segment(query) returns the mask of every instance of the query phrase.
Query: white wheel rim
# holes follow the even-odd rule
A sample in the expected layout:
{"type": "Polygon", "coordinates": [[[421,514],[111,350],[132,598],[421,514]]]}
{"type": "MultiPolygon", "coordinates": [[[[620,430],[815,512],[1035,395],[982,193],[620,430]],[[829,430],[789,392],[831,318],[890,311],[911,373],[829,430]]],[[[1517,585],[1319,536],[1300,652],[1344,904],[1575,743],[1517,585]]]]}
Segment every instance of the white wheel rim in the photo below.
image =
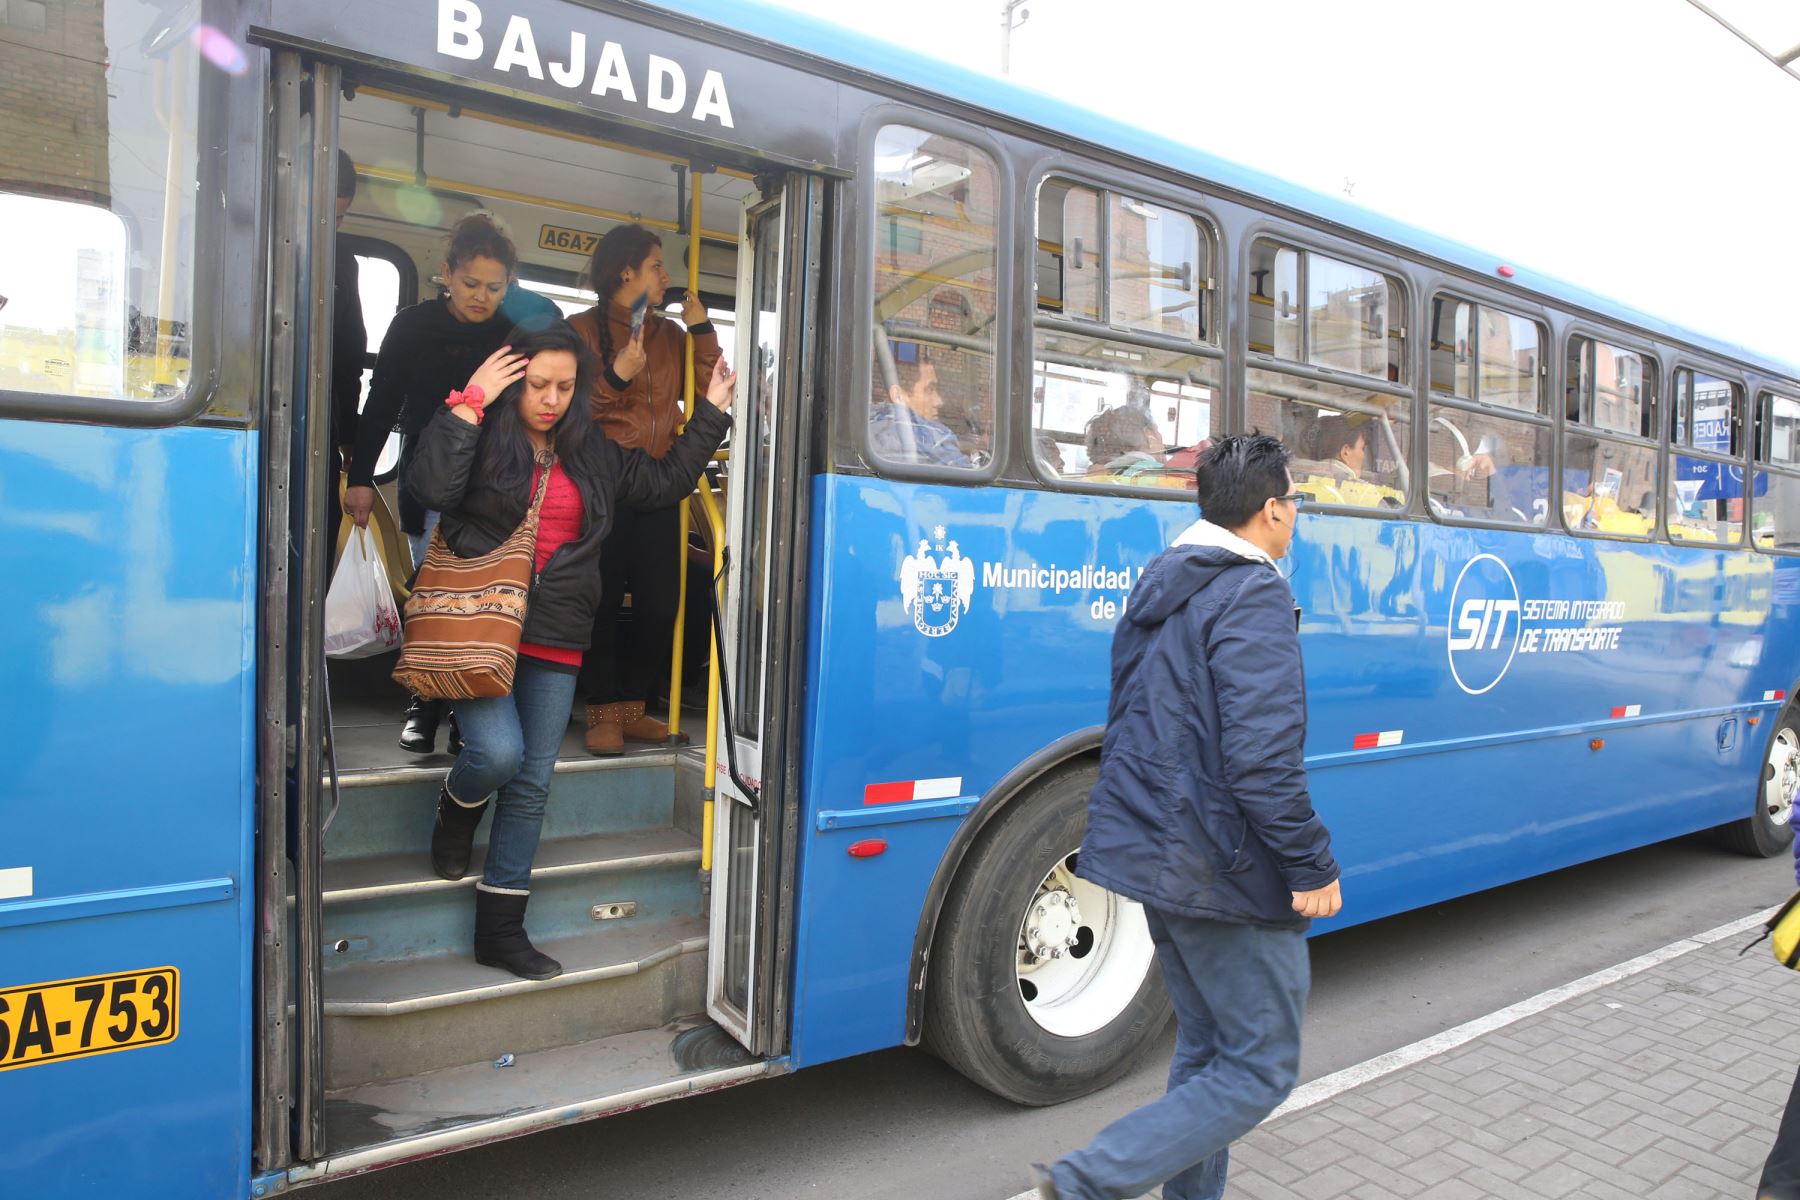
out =
{"type": "Polygon", "coordinates": [[[1777,826],[1787,825],[1791,820],[1796,791],[1800,789],[1800,739],[1793,729],[1785,727],[1778,731],[1771,743],[1764,787],[1765,810],[1771,822],[1777,826]]]}
{"type": "Polygon", "coordinates": [[[1017,934],[1016,977],[1028,1013],[1041,1028],[1054,1035],[1073,1038],[1089,1035],[1107,1026],[1125,1011],[1137,994],[1156,954],[1141,905],[1075,876],[1073,851],[1058,862],[1039,884],[1022,917],[1017,934]]]}

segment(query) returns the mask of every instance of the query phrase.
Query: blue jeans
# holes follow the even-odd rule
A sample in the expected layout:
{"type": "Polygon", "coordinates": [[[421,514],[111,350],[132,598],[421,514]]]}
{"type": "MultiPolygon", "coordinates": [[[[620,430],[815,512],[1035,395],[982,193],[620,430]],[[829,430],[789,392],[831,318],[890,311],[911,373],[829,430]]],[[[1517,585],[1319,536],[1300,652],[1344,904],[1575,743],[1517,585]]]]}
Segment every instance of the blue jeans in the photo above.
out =
{"type": "Polygon", "coordinates": [[[423,533],[418,535],[406,534],[412,555],[413,566],[416,570],[422,564],[434,531],[439,522],[441,514],[436,510],[426,510],[424,517],[423,533]]]}
{"type": "Polygon", "coordinates": [[[1052,1173],[1061,1200],[1121,1200],[1138,1197],[1162,1183],[1164,1200],[1218,1200],[1223,1196],[1230,1143],[1250,1131],[1288,1096],[1297,1078],[1302,1017],[1310,983],[1310,960],[1301,932],[1197,919],[1146,907],[1145,912],[1177,1019],[1177,1037],[1166,1096],[1109,1124],[1088,1147],[1056,1162],[1052,1173]]]}
{"type": "Polygon", "coordinates": [[[471,805],[498,793],[481,885],[485,890],[527,895],[555,763],[570,720],[576,677],[521,654],[518,661],[513,690],[510,696],[453,701],[463,746],[445,784],[454,799],[471,805]]]}

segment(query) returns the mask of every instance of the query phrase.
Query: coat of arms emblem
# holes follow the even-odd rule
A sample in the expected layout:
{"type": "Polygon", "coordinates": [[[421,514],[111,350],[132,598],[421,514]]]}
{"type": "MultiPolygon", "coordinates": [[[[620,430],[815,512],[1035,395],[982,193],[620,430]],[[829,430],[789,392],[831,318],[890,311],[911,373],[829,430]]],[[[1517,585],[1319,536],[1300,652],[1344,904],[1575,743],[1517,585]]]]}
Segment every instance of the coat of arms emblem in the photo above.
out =
{"type": "Polygon", "coordinates": [[[900,581],[903,604],[919,632],[929,637],[942,637],[955,629],[961,616],[969,610],[975,585],[976,566],[973,560],[962,556],[956,540],[948,540],[945,526],[939,525],[932,530],[931,540],[921,539],[915,553],[906,555],[900,564],[900,581]]]}

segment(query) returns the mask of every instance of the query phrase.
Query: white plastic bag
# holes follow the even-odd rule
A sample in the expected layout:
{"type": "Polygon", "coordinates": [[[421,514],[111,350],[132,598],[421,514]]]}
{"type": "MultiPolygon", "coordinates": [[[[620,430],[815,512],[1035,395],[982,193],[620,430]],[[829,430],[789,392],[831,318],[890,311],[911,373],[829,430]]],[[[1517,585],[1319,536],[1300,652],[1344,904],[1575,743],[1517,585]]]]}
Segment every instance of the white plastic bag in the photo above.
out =
{"type": "Polygon", "coordinates": [[[399,648],[402,638],[400,617],[381,557],[374,552],[368,529],[353,527],[325,600],[325,653],[332,658],[364,658],[399,648]]]}

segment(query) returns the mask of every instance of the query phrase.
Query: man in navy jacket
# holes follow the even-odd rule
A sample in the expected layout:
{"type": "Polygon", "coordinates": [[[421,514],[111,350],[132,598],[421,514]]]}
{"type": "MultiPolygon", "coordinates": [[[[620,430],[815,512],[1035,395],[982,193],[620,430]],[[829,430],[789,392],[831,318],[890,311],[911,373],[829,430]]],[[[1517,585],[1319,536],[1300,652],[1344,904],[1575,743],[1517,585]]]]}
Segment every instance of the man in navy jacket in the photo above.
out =
{"type": "Polygon", "coordinates": [[[1275,561],[1288,551],[1301,498],[1293,492],[1286,447],[1265,434],[1225,437],[1208,450],[1198,467],[1198,497],[1203,515],[1144,570],[1114,636],[1109,721],[1077,874],[1142,904],[1176,1014],[1178,1034],[1166,1096],[1105,1128],[1090,1146],[1039,1172],[1039,1194],[1058,1200],[1110,1200],[1139,1196],[1161,1183],[1165,1200],[1215,1200],[1223,1195],[1229,1146],[1282,1102],[1294,1086],[1310,968],[1304,933],[1312,918],[1336,915],[1342,900],[1328,833],[1312,808],[1303,761],[1306,710],[1296,607],[1275,561]]]}

